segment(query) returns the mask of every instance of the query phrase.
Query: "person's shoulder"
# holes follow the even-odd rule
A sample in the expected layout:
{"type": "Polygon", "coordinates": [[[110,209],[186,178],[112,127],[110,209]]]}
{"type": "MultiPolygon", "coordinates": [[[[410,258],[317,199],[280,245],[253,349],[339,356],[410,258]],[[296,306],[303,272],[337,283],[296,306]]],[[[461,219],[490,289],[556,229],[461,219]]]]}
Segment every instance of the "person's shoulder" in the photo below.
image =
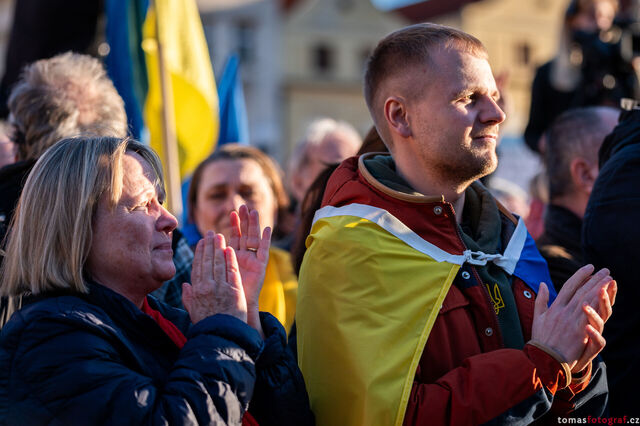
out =
{"type": "Polygon", "coordinates": [[[56,330],[61,331],[66,328],[87,327],[112,327],[112,322],[106,313],[100,308],[88,302],[81,297],[72,295],[64,295],[37,299],[29,302],[23,308],[16,312],[2,329],[2,339],[20,339],[24,333],[28,333],[30,338],[37,338],[39,333],[52,333],[56,330]]]}
{"type": "Polygon", "coordinates": [[[640,143],[633,143],[621,148],[608,159],[601,168],[597,179],[594,185],[589,205],[606,200],[609,202],[625,200],[629,200],[632,196],[635,197],[640,193],[640,187],[636,183],[640,176],[640,143]]]}
{"type": "Polygon", "coordinates": [[[538,79],[549,79],[550,74],[553,61],[554,60],[551,60],[541,65],[536,69],[535,74],[535,78],[538,79]]]}
{"type": "MultiPolygon", "coordinates": [[[[343,161],[330,176],[327,182],[322,203],[323,205],[340,203],[345,196],[345,189],[350,187],[349,183],[356,182],[358,181],[358,157],[352,157],[343,161]]],[[[347,190],[348,194],[351,191],[347,190]]]]}
{"type": "Polygon", "coordinates": [[[634,143],[630,143],[623,146],[609,158],[607,162],[603,165],[601,173],[606,173],[610,171],[616,171],[619,167],[627,165],[632,166],[634,171],[640,174],[640,171],[635,167],[640,161],[640,142],[636,142],[634,143]]]}
{"type": "Polygon", "coordinates": [[[273,246],[269,247],[269,252],[270,258],[279,263],[287,262],[291,262],[291,254],[287,251],[277,247],[273,246]]]}

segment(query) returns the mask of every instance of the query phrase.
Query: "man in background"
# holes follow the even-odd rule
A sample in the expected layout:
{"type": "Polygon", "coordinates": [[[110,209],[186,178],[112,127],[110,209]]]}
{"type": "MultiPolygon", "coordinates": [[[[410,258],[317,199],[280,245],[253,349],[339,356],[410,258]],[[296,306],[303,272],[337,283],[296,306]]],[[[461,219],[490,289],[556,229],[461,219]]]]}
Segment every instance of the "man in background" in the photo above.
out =
{"type": "Polygon", "coordinates": [[[558,290],[569,277],[585,264],[581,243],[582,221],[592,189],[598,175],[598,151],[604,139],[615,128],[620,113],[617,109],[609,107],[585,107],[566,111],[557,118],[547,133],[547,142],[544,157],[548,178],[550,202],[547,207],[544,222],[544,232],[536,242],[541,253],[548,263],[552,280],[558,290]]]}
{"type": "Polygon", "coordinates": [[[349,124],[343,121],[339,121],[329,118],[322,118],[312,122],[306,130],[305,135],[293,151],[289,164],[290,189],[292,194],[300,206],[308,189],[319,174],[328,166],[338,164],[347,158],[356,155],[362,143],[362,139],[354,128],[349,124]]]}

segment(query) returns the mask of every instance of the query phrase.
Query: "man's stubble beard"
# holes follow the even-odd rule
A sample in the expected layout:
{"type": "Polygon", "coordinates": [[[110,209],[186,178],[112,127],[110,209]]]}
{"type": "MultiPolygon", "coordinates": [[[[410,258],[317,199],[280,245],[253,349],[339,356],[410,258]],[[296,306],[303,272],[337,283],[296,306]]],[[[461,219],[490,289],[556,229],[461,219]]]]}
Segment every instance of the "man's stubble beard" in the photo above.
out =
{"type": "Polygon", "coordinates": [[[434,169],[444,182],[453,182],[455,186],[467,186],[474,181],[492,173],[497,169],[498,161],[496,150],[494,149],[485,157],[478,157],[467,151],[462,159],[459,153],[456,161],[447,161],[434,165],[434,169]]]}

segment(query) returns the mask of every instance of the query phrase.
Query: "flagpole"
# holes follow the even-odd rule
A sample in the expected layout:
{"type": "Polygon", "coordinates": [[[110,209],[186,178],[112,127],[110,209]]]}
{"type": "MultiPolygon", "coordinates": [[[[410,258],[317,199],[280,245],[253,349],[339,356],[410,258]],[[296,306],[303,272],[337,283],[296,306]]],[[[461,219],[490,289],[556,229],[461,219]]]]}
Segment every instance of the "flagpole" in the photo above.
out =
{"type": "Polygon", "coordinates": [[[159,75],[160,79],[162,107],[162,126],[163,138],[162,138],[164,157],[162,162],[165,176],[165,185],[167,193],[167,202],[169,209],[176,218],[181,218],[183,208],[182,204],[178,150],[177,146],[176,129],[172,86],[169,72],[166,68],[163,47],[161,40],[158,13],[154,0],[150,0],[150,5],[154,7],[155,13],[156,37],[159,75]]]}

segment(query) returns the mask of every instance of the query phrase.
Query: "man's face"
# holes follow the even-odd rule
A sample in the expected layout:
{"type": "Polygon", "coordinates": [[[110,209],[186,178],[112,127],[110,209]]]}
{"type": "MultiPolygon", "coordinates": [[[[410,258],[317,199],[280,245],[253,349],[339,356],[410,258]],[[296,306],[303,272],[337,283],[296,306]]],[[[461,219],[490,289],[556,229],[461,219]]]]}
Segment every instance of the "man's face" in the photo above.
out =
{"type": "Polygon", "coordinates": [[[505,115],[496,102],[500,96],[487,60],[459,50],[452,48],[440,50],[432,55],[433,63],[422,67],[415,67],[411,70],[410,85],[413,89],[413,93],[407,97],[406,107],[411,133],[411,140],[407,148],[413,150],[409,153],[417,159],[427,174],[443,182],[463,183],[471,181],[494,171],[497,166],[496,146],[498,138],[499,124],[504,121],[505,115]]]}

